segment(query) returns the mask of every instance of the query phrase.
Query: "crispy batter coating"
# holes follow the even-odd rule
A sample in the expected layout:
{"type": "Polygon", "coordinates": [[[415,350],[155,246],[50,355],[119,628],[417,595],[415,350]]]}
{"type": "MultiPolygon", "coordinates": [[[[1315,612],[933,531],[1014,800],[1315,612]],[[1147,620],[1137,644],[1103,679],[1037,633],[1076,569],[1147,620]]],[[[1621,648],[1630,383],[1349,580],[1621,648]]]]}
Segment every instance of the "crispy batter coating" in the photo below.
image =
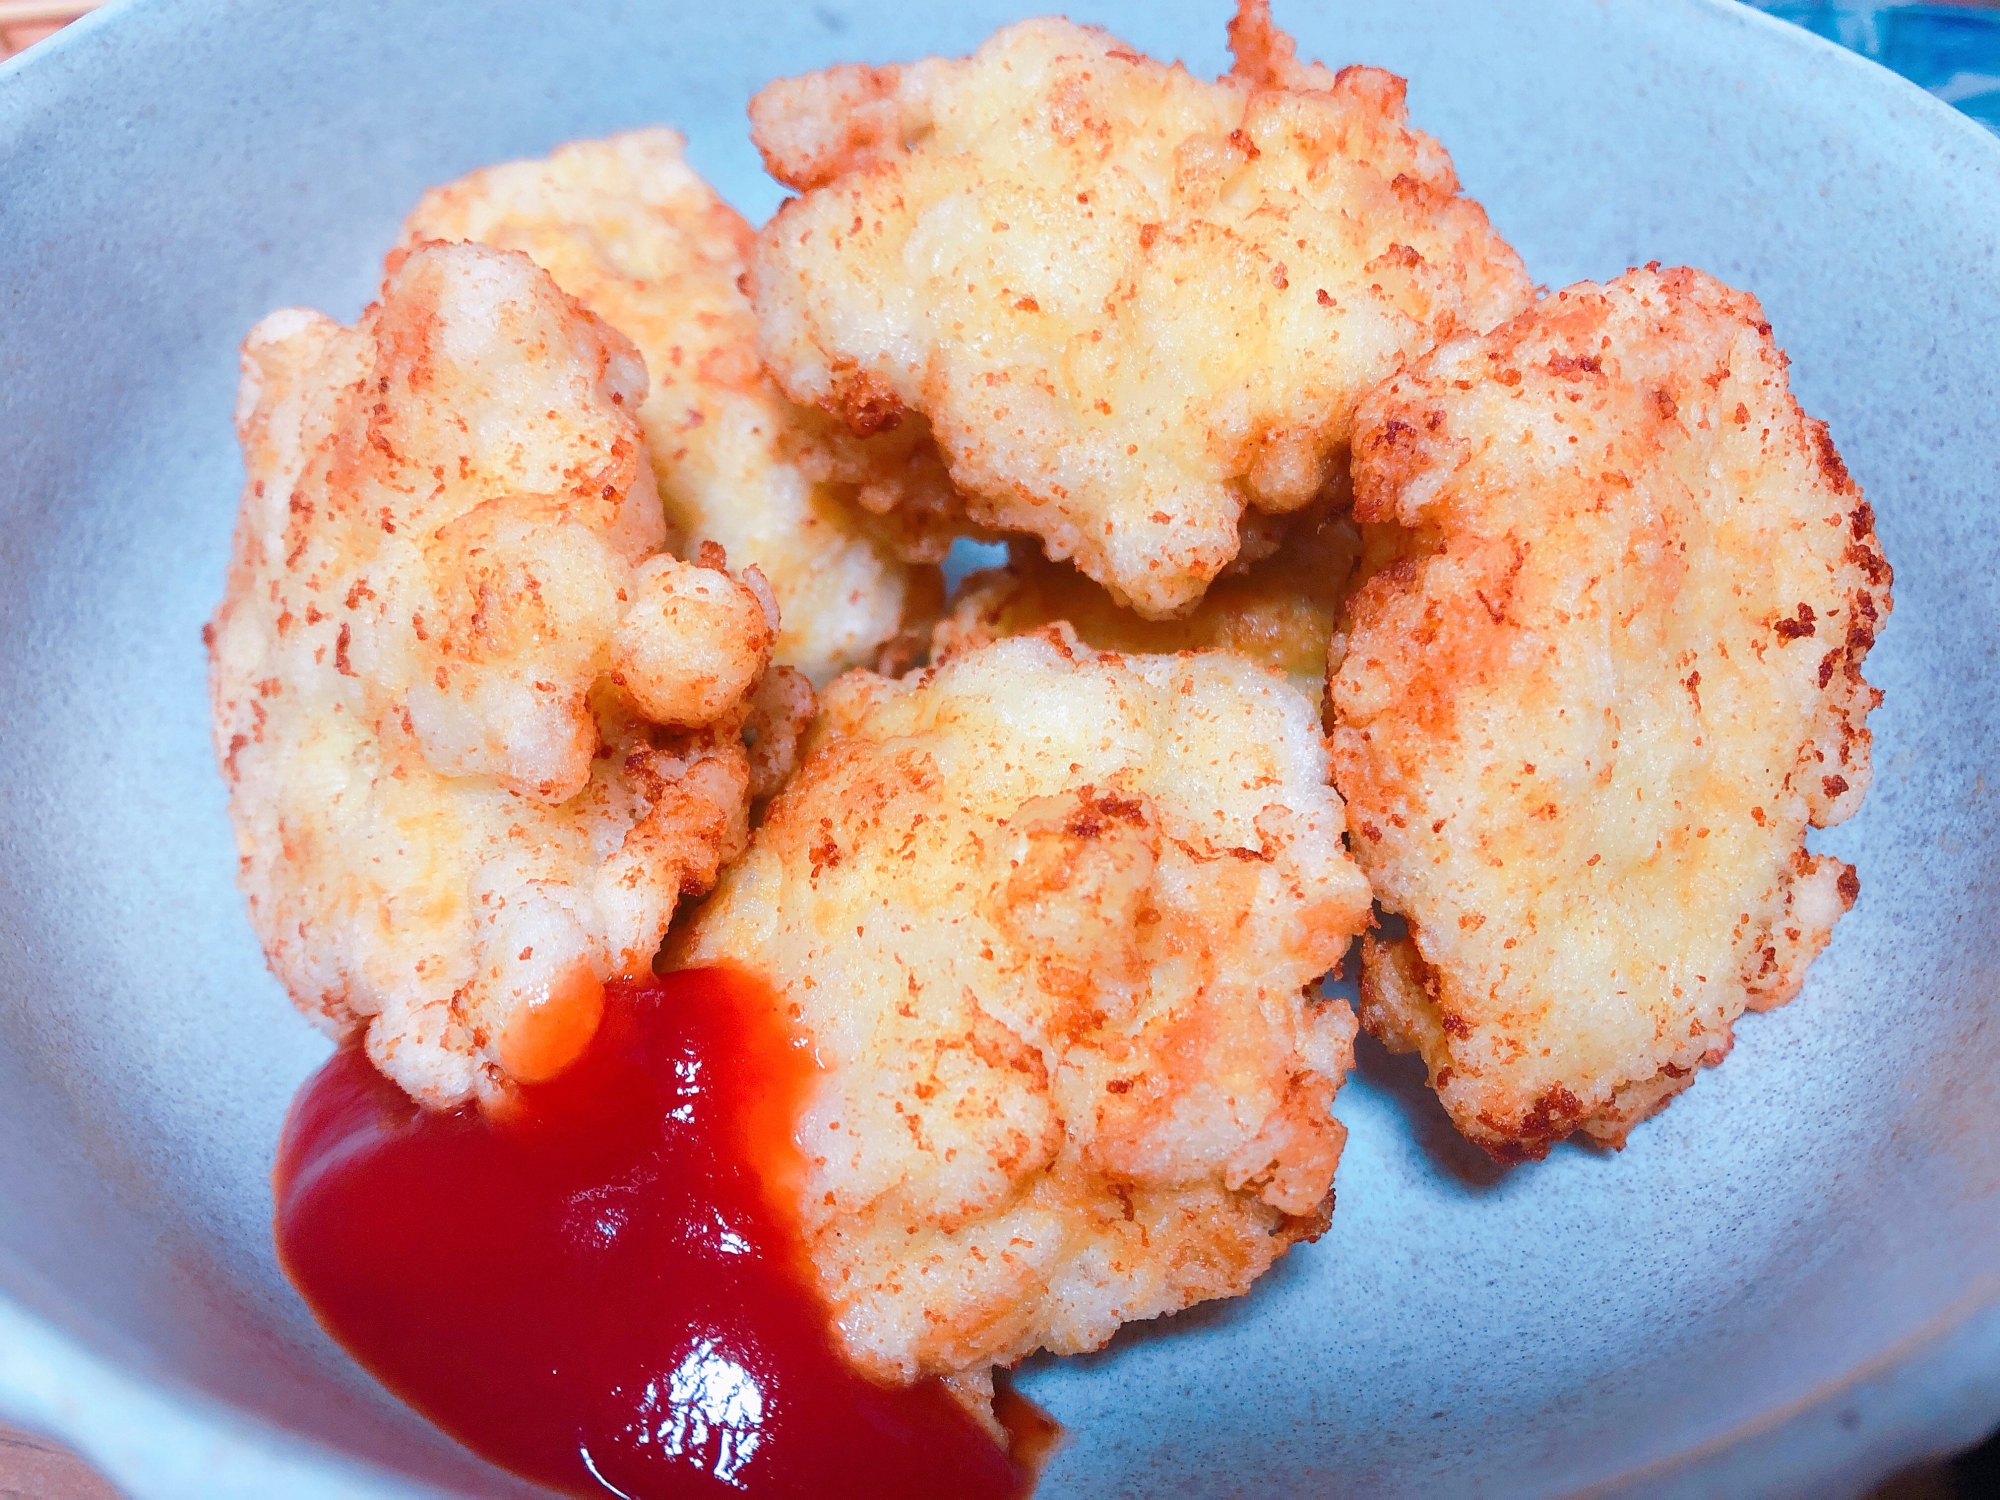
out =
{"type": "Polygon", "coordinates": [[[765,975],[811,1040],[825,1070],[796,1127],[808,1174],[799,1195],[807,1247],[851,1357],[880,1379],[961,1376],[974,1393],[990,1367],[1042,1347],[1070,1353],[1098,1347],[1123,1323],[1243,1291],[1288,1246],[1325,1228],[1343,1135],[1328,1106],[1350,1063],[1354,1021],[1346,1005],[1305,994],[1367,919],[1369,892],[1340,843],[1341,818],[1312,704],[1278,673],[1226,652],[1130,657],[1092,652],[1062,626],[966,650],[901,682],[853,672],[830,687],[813,751],[672,955],[682,964],[729,962],[765,975]]]}
{"type": "Polygon", "coordinates": [[[1867,506],[1822,425],[1801,412],[1757,301],[1697,271],[1646,268],[1603,286],[1575,285],[1487,336],[1452,342],[1371,393],[1356,421],[1356,516],[1408,528],[1414,545],[1361,586],[1332,688],[1335,780],[1348,800],[1350,839],[1384,906],[1408,918],[1410,941],[1366,946],[1362,1022],[1394,1047],[1421,1051],[1439,1096],[1463,1132],[1502,1160],[1538,1157],[1575,1128],[1612,1144],[1727,1051],[1738,1016],[1789,1000],[1860,887],[1848,865],[1805,851],[1805,832],[1849,817],[1870,782],[1869,710],[1880,700],[1859,669],[1890,608],[1889,575],[1867,506]]]}
{"type": "Polygon", "coordinates": [[[1308,514],[1278,541],[1276,551],[1258,563],[1233,567],[1213,583],[1193,611],[1180,619],[1152,621],[1117,605],[1103,589],[1067,564],[1048,562],[1033,543],[1014,542],[1008,565],[968,575],[954,595],[932,635],[933,658],[1065,620],[1090,647],[1127,653],[1169,654],[1187,650],[1226,649],[1283,671],[1311,701],[1322,698],[1328,646],[1360,547],[1360,537],[1347,517],[1308,514]]]}
{"type": "Polygon", "coordinates": [[[682,136],[663,127],[564,145],[547,158],[493,166],[428,192],[403,226],[405,247],[426,240],[474,240],[524,252],[547,270],[563,289],[636,343],[651,379],[640,413],[663,502],[685,553],[710,540],[767,577],[783,615],[776,657],[821,684],[848,666],[875,663],[878,651],[906,631],[923,632],[937,613],[943,590],[934,565],[963,523],[961,506],[921,420],[876,437],[859,440],[820,413],[788,402],[758,365],[752,308],[738,285],[755,232],[684,161],[682,136]]]}
{"type": "Polygon", "coordinates": [[[666,535],[637,416],[647,377],[633,347],[570,299],[524,256],[471,245],[429,245],[394,262],[380,297],[352,330],[304,309],[274,312],[245,341],[238,421],[247,472],[226,595],[209,629],[213,719],[253,925],[295,1002],[335,1035],[365,1025],[370,1057],[413,1096],[440,1108],[558,1070],[594,1032],[604,977],[647,970],[680,894],[705,890],[744,841],[748,768],[738,729],[770,654],[777,621],[756,572],[728,576],[717,548],[697,567],[659,551],[666,535]]]}
{"type": "Polygon", "coordinates": [[[1237,67],[1214,84],[1139,55],[1105,33],[1059,20],[1028,21],[1000,31],[971,57],[881,68],[847,67],[771,84],[752,101],[753,135],[774,175],[802,191],[763,230],[750,269],[765,361],[791,396],[840,416],[857,432],[885,431],[914,411],[929,419],[974,520],[1026,533],[1152,619],[1186,612],[1237,552],[1243,509],[1282,514],[1307,506],[1343,475],[1355,402],[1404,361],[1456,332],[1491,328],[1530,300],[1523,266],[1459,187],[1444,149],[1406,124],[1403,81],[1377,69],[1301,66],[1260,0],[1245,0],[1231,32],[1237,67]]]}

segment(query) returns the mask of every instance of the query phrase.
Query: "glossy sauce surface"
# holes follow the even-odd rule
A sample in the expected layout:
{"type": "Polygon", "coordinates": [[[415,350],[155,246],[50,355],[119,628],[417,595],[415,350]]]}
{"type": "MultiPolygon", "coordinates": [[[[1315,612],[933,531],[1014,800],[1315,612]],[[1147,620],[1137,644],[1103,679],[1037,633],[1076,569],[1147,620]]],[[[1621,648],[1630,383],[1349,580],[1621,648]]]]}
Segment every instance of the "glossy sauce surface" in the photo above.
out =
{"type": "Polygon", "coordinates": [[[328,1330],[390,1389],[471,1448],[514,1472],[571,1495],[669,1497],[746,1493],[772,1496],[1019,1497],[1029,1478],[935,1382],[901,1390],[876,1386],[846,1366],[808,1283],[782,1205],[797,1168],[789,1126],[812,1072],[756,981],[719,969],[608,986],[601,1028],[579,1060],[554,1080],[526,1086],[503,1117],[425,1113],[379,1076],[356,1046],[341,1050],[301,1091],[287,1120],[275,1175],[277,1248],[286,1271],[328,1330]]]}

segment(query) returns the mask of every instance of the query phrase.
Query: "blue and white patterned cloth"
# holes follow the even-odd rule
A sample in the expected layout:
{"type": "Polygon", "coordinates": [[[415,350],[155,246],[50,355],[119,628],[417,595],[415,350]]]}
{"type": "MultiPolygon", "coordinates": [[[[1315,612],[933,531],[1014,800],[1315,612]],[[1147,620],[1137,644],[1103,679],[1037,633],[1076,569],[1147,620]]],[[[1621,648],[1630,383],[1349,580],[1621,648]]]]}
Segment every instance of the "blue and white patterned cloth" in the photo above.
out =
{"type": "Polygon", "coordinates": [[[1861,4],[1824,0],[1777,0],[1759,7],[1860,53],[1906,77],[2000,134],[2000,11],[1953,4],[1861,4]]]}

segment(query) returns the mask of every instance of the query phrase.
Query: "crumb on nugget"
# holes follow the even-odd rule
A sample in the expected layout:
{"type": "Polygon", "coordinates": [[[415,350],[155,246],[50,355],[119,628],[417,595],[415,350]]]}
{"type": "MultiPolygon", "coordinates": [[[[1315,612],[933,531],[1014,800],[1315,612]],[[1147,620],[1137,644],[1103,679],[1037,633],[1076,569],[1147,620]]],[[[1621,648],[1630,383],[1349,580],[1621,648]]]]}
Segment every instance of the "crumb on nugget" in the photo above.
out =
{"type": "Polygon", "coordinates": [[[1231,31],[1237,66],[1213,83],[1140,55],[1102,31],[1048,18],[1005,27],[969,58],[875,68],[852,66],[770,84],[752,102],[753,136],[774,175],[800,191],[761,233],[749,272],[765,361],[793,399],[823,407],[863,434],[926,418],[974,521],[1030,534],[1144,616],[1183,614],[1237,553],[1244,510],[1278,515],[1305,508],[1343,480],[1354,405],[1371,386],[1446,336],[1490,328],[1527,305],[1531,290],[1520,261],[1460,189],[1445,149],[1406,123],[1403,80],[1373,68],[1300,65],[1262,0],[1245,0],[1231,31]]]}
{"type": "Polygon", "coordinates": [[[1242,1292],[1291,1244],[1325,1229],[1344,1132],[1328,1107],[1352,1060],[1353,1013],[1310,989],[1367,921],[1369,891],[1346,851],[1314,705],[1279,673],[1223,651],[1134,657],[1091,651],[1061,626],[967,649],[901,682],[854,672],[829,688],[812,752],[672,954],[677,964],[736,964],[768,980],[825,1069],[795,1128],[807,1172],[798,1194],[806,1247],[851,1358],[883,1380],[949,1376],[977,1393],[995,1362],[1100,1347],[1121,1324],[1242,1292]]]}
{"type": "Polygon", "coordinates": [[[696,565],[661,551],[666,532],[638,419],[647,381],[638,354],[521,255],[470,245],[424,245],[394,259],[380,298],[353,329],[299,308],[269,315],[245,341],[238,422],[247,472],[225,598],[208,630],[214,722],[251,917],[272,967],[299,1006],[335,1035],[365,1027],[369,1056],[411,1095],[440,1108],[555,1072],[591,1037],[609,975],[647,971],[680,895],[709,888],[720,864],[743,846],[751,769],[738,730],[761,692],[774,756],[799,726],[764,682],[778,617],[756,570],[732,577],[713,546],[696,565]]]}
{"type": "Polygon", "coordinates": [[[782,619],[775,657],[821,684],[851,665],[875,665],[880,652],[929,627],[943,595],[935,564],[964,523],[960,504],[921,420],[866,440],[784,398],[758,364],[754,313],[739,284],[755,231],[687,165],[680,134],[658,127],[562,146],[546,158],[491,166],[428,192],[405,222],[402,241],[474,240],[527,253],[566,291],[637,345],[650,378],[639,414],[678,549],[691,554],[705,541],[718,543],[738,565],[756,565],[777,597],[782,619]]]}
{"type": "Polygon", "coordinates": [[[1406,531],[1352,601],[1352,630],[1333,649],[1334,764],[1354,849],[1384,907],[1408,919],[1407,941],[1367,943],[1361,1020],[1393,1048],[1421,1051],[1438,1095],[1463,1132],[1503,1161],[1537,1157],[1575,1129],[1613,1145],[1727,1051],[1739,1016],[1789,1000],[1860,887],[1849,865],[1806,849],[1806,832],[1850,817],[1870,783],[1869,710],[1880,701],[1860,667],[1890,611],[1890,576],[1867,505],[1822,424],[1800,411],[1759,303],[1698,271],[1649,269],[1559,292],[1488,336],[1457,339],[1382,385],[1361,405],[1354,443],[1355,516],[1406,531]]]}

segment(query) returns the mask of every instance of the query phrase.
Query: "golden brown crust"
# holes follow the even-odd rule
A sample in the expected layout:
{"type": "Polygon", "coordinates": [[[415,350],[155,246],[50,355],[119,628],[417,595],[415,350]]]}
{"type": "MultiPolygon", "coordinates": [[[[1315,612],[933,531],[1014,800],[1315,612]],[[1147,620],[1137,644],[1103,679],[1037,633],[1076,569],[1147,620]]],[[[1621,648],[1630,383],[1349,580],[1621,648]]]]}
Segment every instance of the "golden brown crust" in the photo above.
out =
{"type": "Polygon", "coordinates": [[[1230,75],[1258,88],[1287,89],[1326,89],[1334,82],[1334,74],[1319,64],[1299,64],[1294,39],[1275,25],[1271,17],[1268,0],[1239,0],[1238,10],[1227,25],[1229,44],[1234,60],[1230,75]]]}
{"type": "Polygon", "coordinates": [[[748,752],[749,787],[752,798],[761,802],[777,794],[798,767],[803,740],[818,710],[817,698],[809,678],[794,668],[779,665],[766,674],[749,700],[750,710],[743,729],[748,752]]]}
{"type": "Polygon", "coordinates": [[[906,147],[900,91],[903,71],[896,66],[841,64],[819,73],[774,81],[752,98],[749,108],[753,139],[771,176],[801,192],[822,186],[843,175],[862,170],[906,147]]]}
{"type": "Polygon", "coordinates": [[[882,1379],[974,1375],[1043,1346],[1068,1353],[1099,1346],[1122,1322],[1241,1292],[1290,1244],[1323,1231],[1344,1133],[1328,1106],[1351,1060],[1352,1013],[1304,993],[1367,919],[1368,891],[1343,849],[1313,705],[1276,674],[1225,652],[1131,658],[1094,652],[1057,627],[962,651],[901,683],[856,672],[830,686],[809,756],[674,954],[679,963],[734,962],[766,976],[808,1033],[826,1069],[797,1127],[808,1165],[801,1214],[815,1268],[851,1357],[882,1379]]]}
{"type": "Polygon", "coordinates": [[[932,623],[940,586],[934,565],[966,522],[924,421],[876,422],[881,437],[863,440],[820,413],[788,402],[762,371],[755,348],[756,320],[740,284],[755,231],[686,164],[681,136],[664,128],[566,144],[546,158],[491,166],[428,192],[404,224],[405,245],[426,239],[475,240],[528,254],[569,293],[633,341],[645,359],[650,383],[639,413],[668,520],[686,555],[713,540],[741,566],[756,566],[770,583],[782,615],[775,659],[822,683],[849,666],[869,664],[884,644],[932,623]]]}
{"type": "Polygon", "coordinates": [[[1850,868],[1805,850],[1804,833],[1851,815],[1869,783],[1868,711],[1880,700],[1859,669],[1890,608],[1889,579],[1868,508],[1822,425],[1799,411],[1758,303],[1696,271],[1650,269],[1559,293],[1486,337],[1452,342],[1374,391],[1356,420],[1354,512],[1366,533],[1385,527],[1350,606],[1351,627],[1330,652],[1336,781],[1348,799],[1350,838],[1385,907],[1410,919],[1410,944],[1368,947],[1362,1019],[1389,1042],[1423,1052],[1440,1096],[1464,1133],[1504,1160],[1538,1156],[1575,1128],[1612,1143],[1727,1050],[1736,1017],[1789,999],[1859,888],[1850,868]]]}
{"type": "Polygon", "coordinates": [[[1233,32],[1241,48],[1237,70],[1210,84],[1140,55],[1102,32],[1050,19],[1006,27],[968,60],[929,59],[896,69],[845,69],[770,85],[752,106],[754,133],[774,173],[802,191],[763,230],[749,273],[764,358],[787,393],[864,433],[928,418],[972,519],[995,530],[1026,531],[1150,619],[1185,613],[1236,554],[1243,511],[1296,512],[1341,483],[1354,402],[1400,362],[1456,331],[1487,328],[1526,305],[1531,291],[1518,259],[1459,187],[1443,148],[1407,125],[1402,81],[1376,69],[1300,66],[1260,5],[1247,2],[1233,32]]]}
{"type": "Polygon", "coordinates": [[[1067,564],[1048,562],[1032,543],[1014,543],[1009,565],[965,577],[931,636],[934,658],[1064,620],[1093,648],[1160,655],[1199,649],[1227,649],[1282,671],[1313,700],[1323,696],[1327,651],[1361,541],[1344,514],[1328,514],[1317,509],[1297,517],[1273,518],[1272,535],[1255,539],[1256,561],[1242,559],[1210,586],[1200,603],[1185,617],[1155,622],[1117,605],[1103,589],[1067,564]]]}
{"type": "Polygon", "coordinates": [[[421,245],[395,257],[380,299],[352,330],[300,309],[272,314],[246,340],[238,421],[247,472],[225,597],[209,629],[213,720],[252,921],[273,969],[299,1006],[336,1034],[365,1026],[369,1055],[412,1095],[441,1108],[559,1065],[548,1038],[587,1041],[605,977],[646,970],[680,895],[706,889],[743,840],[749,770],[737,729],[771,648],[774,620],[757,576],[730,577],[718,549],[696,566],[659,551],[666,536],[637,417],[646,380],[636,352],[522,256],[478,246],[421,245]],[[542,1024],[574,1008],[579,1024],[542,1024]]]}

